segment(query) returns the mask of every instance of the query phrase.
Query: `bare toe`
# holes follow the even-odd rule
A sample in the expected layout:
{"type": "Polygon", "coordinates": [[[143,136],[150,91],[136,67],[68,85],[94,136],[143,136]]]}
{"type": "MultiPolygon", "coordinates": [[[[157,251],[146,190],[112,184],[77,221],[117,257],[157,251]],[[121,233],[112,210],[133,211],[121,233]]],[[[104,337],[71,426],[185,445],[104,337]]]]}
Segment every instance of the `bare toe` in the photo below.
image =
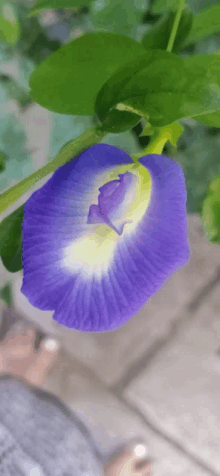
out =
{"type": "Polygon", "coordinates": [[[51,338],[45,338],[41,343],[40,348],[35,359],[34,363],[31,364],[26,372],[25,377],[29,382],[35,385],[41,385],[45,378],[47,373],[52,366],[56,359],[59,353],[60,346],[59,342],[55,339],[51,338]]]}
{"type": "Polygon", "coordinates": [[[7,335],[1,345],[1,348],[4,349],[4,352],[7,353],[8,358],[12,357],[17,358],[25,358],[30,354],[34,347],[35,330],[31,327],[23,326],[20,323],[15,325],[7,335]]]}
{"type": "Polygon", "coordinates": [[[105,476],[152,476],[151,465],[148,460],[141,460],[137,458],[137,456],[132,453],[125,452],[123,451],[118,455],[111,461],[105,465],[104,469],[105,473],[104,472],[105,476]]]}

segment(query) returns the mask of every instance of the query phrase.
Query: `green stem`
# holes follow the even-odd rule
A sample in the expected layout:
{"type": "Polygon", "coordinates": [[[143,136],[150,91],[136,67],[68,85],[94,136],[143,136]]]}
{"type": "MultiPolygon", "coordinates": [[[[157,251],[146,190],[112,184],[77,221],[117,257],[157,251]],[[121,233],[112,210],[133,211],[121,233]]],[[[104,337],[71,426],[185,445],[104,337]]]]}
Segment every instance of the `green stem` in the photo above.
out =
{"type": "Polygon", "coordinates": [[[177,32],[181,16],[184,6],[185,0],[180,0],[179,3],[178,9],[176,14],[172,29],[168,43],[166,51],[171,52],[172,50],[175,39],[177,32]]]}
{"type": "Polygon", "coordinates": [[[54,171],[59,167],[78,155],[81,152],[89,147],[94,144],[98,143],[104,138],[107,133],[102,131],[95,126],[86,131],[77,138],[72,141],[64,148],[61,151],[54,159],[40,169],[29,176],[0,195],[0,213],[3,212],[29,190],[29,188],[35,184],[38,181],[50,173],[54,171]]]}
{"type": "Polygon", "coordinates": [[[156,130],[152,137],[150,142],[147,147],[143,149],[140,153],[134,154],[131,155],[132,161],[137,162],[142,156],[150,154],[162,154],[162,153],[164,146],[169,138],[169,126],[163,126],[165,127],[157,128],[156,130]]]}

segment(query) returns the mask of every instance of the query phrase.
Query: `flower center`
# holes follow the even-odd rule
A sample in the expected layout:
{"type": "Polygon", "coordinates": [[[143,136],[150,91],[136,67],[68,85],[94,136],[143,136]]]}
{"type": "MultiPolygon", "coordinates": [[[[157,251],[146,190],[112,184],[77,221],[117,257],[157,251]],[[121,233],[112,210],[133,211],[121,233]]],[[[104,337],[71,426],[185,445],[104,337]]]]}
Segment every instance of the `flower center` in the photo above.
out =
{"type": "Polygon", "coordinates": [[[118,174],[119,180],[113,180],[108,182],[99,188],[100,193],[98,197],[98,205],[92,204],[89,209],[87,224],[101,224],[105,223],[109,226],[119,235],[123,234],[123,229],[126,223],[132,223],[132,220],[127,220],[124,216],[135,198],[137,178],[134,174],[127,172],[123,174],[118,174]]]}

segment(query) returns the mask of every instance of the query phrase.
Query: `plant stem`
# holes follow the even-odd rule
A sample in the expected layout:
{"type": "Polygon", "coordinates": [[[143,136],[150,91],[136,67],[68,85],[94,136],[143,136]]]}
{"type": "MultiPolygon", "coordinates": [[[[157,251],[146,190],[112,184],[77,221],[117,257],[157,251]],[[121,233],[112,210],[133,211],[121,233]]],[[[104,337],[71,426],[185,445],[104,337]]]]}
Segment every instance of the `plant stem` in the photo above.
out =
{"type": "Polygon", "coordinates": [[[86,149],[92,145],[98,143],[104,138],[107,133],[102,131],[96,125],[86,131],[78,137],[72,141],[65,147],[61,151],[56,157],[43,167],[4,192],[0,196],[0,213],[3,212],[29,190],[29,188],[35,184],[36,182],[55,170],[59,167],[67,162],[73,158],[79,155],[79,153],[86,149]]]}
{"type": "Polygon", "coordinates": [[[132,154],[131,157],[134,162],[137,162],[142,156],[150,154],[162,154],[162,153],[164,146],[169,139],[170,138],[168,132],[169,132],[168,127],[170,126],[163,126],[165,127],[157,128],[155,132],[151,138],[150,142],[141,152],[136,154],[132,154]]]}
{"type": "Polygon", "coordinates": [[[184,6],[185,0],[180,0],[179,3],[178,10],[177,10],[175,18],[170,36],[167,47],[166,51],[171,52],[172,50],[175,39],[177,32],[181,16],[184,6]]]}

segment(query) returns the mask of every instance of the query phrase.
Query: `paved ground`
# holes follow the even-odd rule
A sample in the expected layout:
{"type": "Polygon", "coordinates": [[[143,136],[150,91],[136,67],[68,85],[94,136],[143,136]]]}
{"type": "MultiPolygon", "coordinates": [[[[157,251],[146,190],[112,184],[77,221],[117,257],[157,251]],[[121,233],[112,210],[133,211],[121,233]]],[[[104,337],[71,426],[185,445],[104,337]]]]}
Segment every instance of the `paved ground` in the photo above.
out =
{"type": "Polygon", "coordinates": [[[80,415],[92,432],[100,449],[104,455],[119,442],[134,436],[143,436],[149,443],[150,455],[155,461],[155,476],[181,476],[218,475],[220,471],[220,357],[218,353],[220,349],[220,253],[219,246],[209,244],[203,232],[200,219],[196,216],[188,217],[191,254],[190,262],[169,279],[163,288],[126,325],[115,331],[106,333],[82,333],[78,331],[66,329],[53,321],[51,312],[41,312],[32,307],[20,293],[21,275],[17,277],[14,287],[15,306],[19,315],[25,317],[46,333],[58,336],[62,343],[62,354],[43,388],[55,393],[80,415]]]}
{"type": "MultiPolygon", "coordinates": [[[[220,474],[220,359],[218,353],[220,349],[220,246],[209,244],[204,234],[200,219],[196,216],[188,217],[191,257],[190,262],[171,277],[160,291],[124,326],[116,331],[105,333],[84,333],[63,328],[52,320],[52,313],[39,311],[31,306],[20,292],[21,272],[14,276],[13,293],[16,312],[7,312],[8,325],[18,318],[26,319],[43,332],[58,336],[62,344],[62,351],[45,384],[44,388],[56,394],[77,413],[91,430],[101,452],[105,455],[118,443],[134,436],[143,436],[149,444],[150,455],[155,461],[154,476],[216,476],[220,474]]],[[[44,118],[44,127],[48,121],[44,118]]],[[[44,159],[39,154],[39,161],[44,159]]]]}

